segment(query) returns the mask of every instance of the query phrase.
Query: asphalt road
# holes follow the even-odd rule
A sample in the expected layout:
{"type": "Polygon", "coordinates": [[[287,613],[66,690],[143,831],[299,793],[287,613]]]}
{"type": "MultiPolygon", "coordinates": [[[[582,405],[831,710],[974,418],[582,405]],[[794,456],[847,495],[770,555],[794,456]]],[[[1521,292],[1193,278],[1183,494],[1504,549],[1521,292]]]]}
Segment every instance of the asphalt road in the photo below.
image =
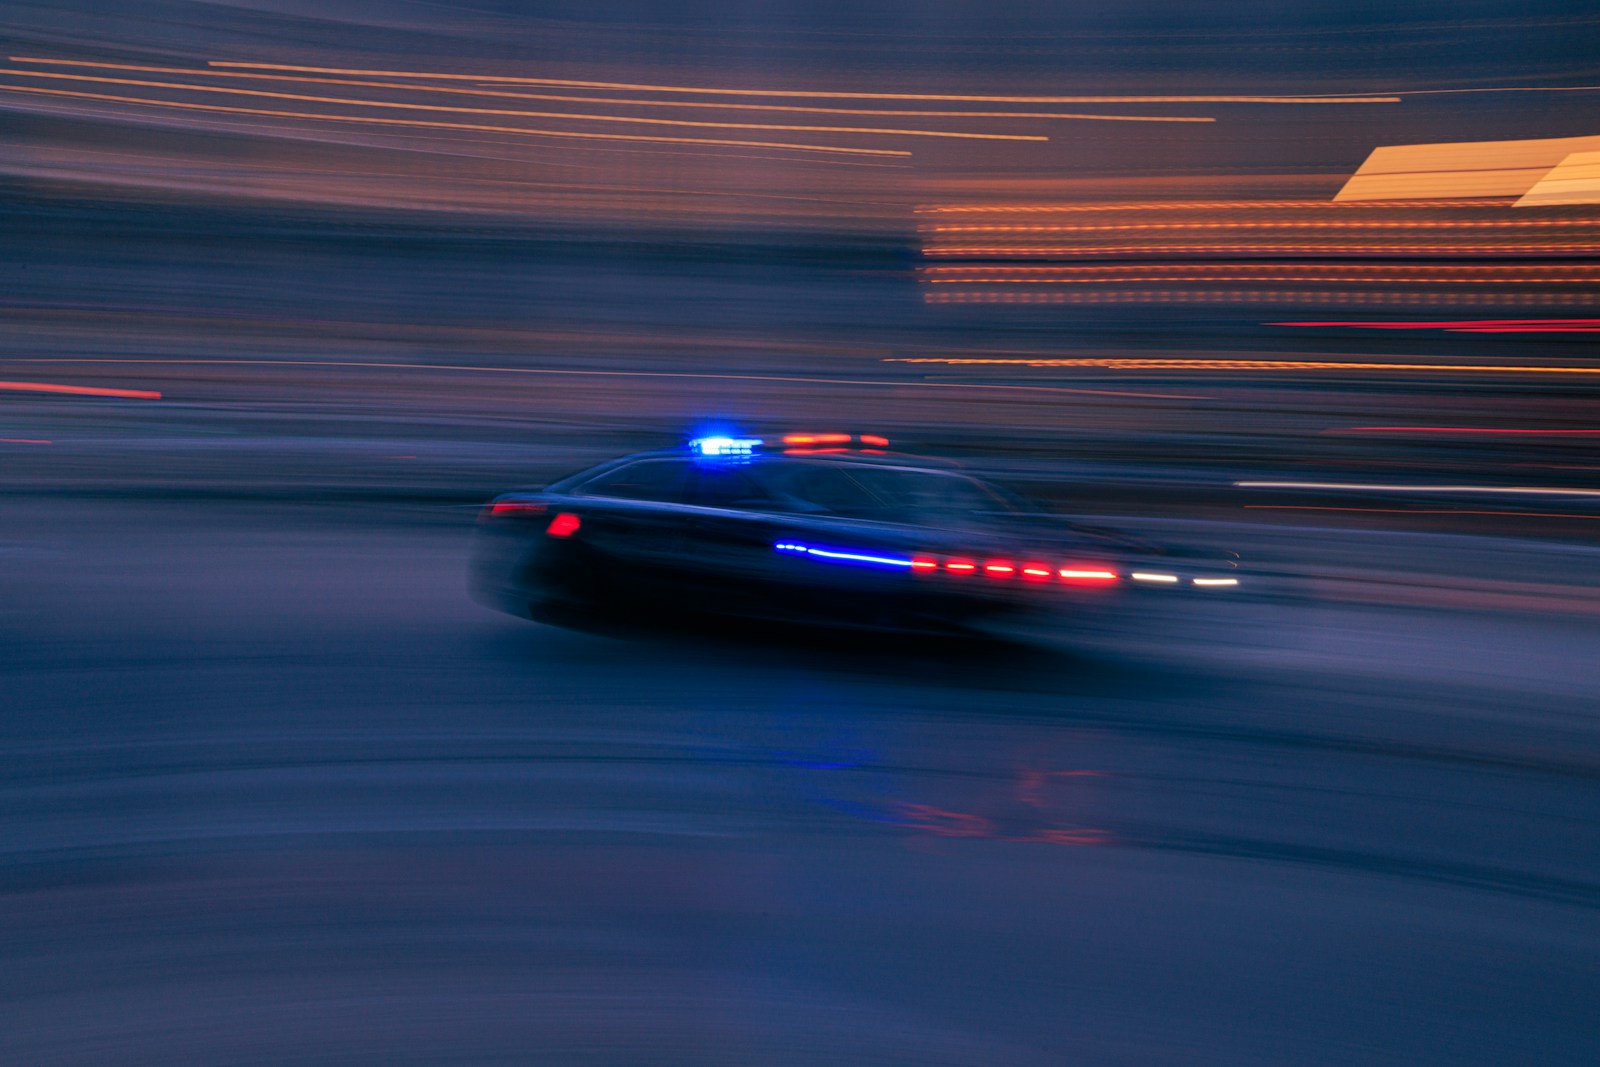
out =
{"type": "Polygon", "coordinates": [[[0,892],[0,1062],[21,1064],[328,1063],[868,1064],[1580,1064],[1596,1060],[1600,893],[1592,616],[1356,603],[1312,595],[1254,600],[1028,650],[975,652],[686,633],[627,643],[492,615],[466,598],[463,569],[471,512],[438,507],[14,497],[0,516],[0,892]]]}

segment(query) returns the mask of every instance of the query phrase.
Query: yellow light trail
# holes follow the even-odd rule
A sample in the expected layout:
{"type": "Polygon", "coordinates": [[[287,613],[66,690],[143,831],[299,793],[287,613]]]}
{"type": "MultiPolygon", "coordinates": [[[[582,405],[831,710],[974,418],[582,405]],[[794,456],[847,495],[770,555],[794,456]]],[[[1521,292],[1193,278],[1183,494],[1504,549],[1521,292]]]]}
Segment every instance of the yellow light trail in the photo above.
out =
{"type": "Polygon", "coordinates": [[[582,113],[533,111],[377,101],[230,87],[26,70],[0,67],[0,74],[36,78],[178,90],[375,108],[505,117],[556,119],[587,122],[608,122],[702,128],[885,135],[962,139],[1044,142],[1050,138],[1043,135],[1002,134],[840,126],[740,123],[602,115],[582,113]]]}
{"type": "Polygon", "coordinates": [[[147,98],[26,86],[0,85],[0,91],[135,104],[144,106],[206,112],[306,119],[328,122],[490,132],[571,139],[620,141],[668,144],[772,148],[855,155],[909,157],[911,153],[905,150],[860,148],[797,143],[704,138],[692,138],[533,129],[518,127],[362,116],[347,116],[157,100],[147,98]]]}
{"type": "Polygon", "coordinates": [[[325,78],[303,75],[270,74],[205,68],[188,68],[51,59],[43,57],[9,56],[8,62],[152,73],[164,73],[337,85],[473,96],[686,109],[751,110],[819,114],[951,118],[1058,119],[1145,122],[1209,123],[1217,120],[1209,116],[1127,116],[1050,112],[965,111],[868,108],[840,108],[792,105],[581,96],[566,94],[499,91],[482,87],[470,89],[416,83],[325,78]]]}
{"type": "Polygon", "coordinates": [[[1181,210],[1245,210],[1330,209],[1342,212],[1367,209],[1421,210],[1431,208],[1451,208],[1510,207],[1514,197],[1490,198],[1388,201],[1348,201],[1288,199],[1241,201],[1219,200],[1191,201],[1153,201],[1070,204],[1035,202],[1020,202],[977,204],[930,205],[917,208],[918,213],[935,214],[1062,213],[1135,212],[1181,210]]]}
{"type": "Polygon", "coordinates": [[[521,84],[693,94],[832,99],[925,100],[963,102],[1047,104],[1068,103],[1181,103],[1195,102],[1304,103],[1398,103],[1400,97],[1359,94],[1263,95],[1036,96],[892,93],[792,90],[739,89],[489,75],[472,75],[415,71],[383,70],[222,61],[211,61],[207,65],[221,69],[236,69],[472,81],[483,84],[521,84]]]}
{"type": "Polygon", "coordinates": [[[1295,371],[1299,370],[1404,371],[1491,373],[1600,374],[1600,367],[1429,364],[1319,361],[1241,360],[1146,358],[1070,358],[888,357],[883,362],[926,364],[999,366],[1024,366],[1040,368],[1091,368],[1121,370],[1152,370],[1295,371]]]}
{"type": "Polygon", "coordinates": [[[1424,230],[1562,229],[1596,227],[1597,220],[1590,218],[1562,218],[1558,219],[1363,219],[1341,220],[1302,219],[1258,219],[1216,222],[1192,220],[1115,223],[1091,225],[1010,224],[933,225],[926,228],[931,234],[964,233],[999,234],[1012,233],[1028,234],[1039,233],[1058,234],[1108,232],[1195,230],[1199,231],[1267,229],[1322,230],[1424,230]]]}
{"type": "Polygon", "coordinates": [[[545,376],[753,381],[821,385],[844,385],[904,389],[909,388],[999,390],[1034,392],[1054,392],[1149,399],[1204,400],[1211,398],[1197,395],[1081,388],[1060,386],[1008,385],[980,383],[818,378],[795,376],[722,374],[701,372],[625,371],[376,362],[220,359],[141,359],[53,357],[0,360],[13,363],[42,363],[231,366],[277,366],[419,370],[545,376]]]}

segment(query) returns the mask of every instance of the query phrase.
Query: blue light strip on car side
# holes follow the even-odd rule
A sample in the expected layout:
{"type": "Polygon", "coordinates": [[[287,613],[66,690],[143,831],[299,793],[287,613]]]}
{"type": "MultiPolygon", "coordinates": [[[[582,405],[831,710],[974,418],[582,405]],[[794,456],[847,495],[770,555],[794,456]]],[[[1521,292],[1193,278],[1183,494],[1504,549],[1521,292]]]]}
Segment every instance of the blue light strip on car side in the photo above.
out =
{"type": "Polygon", "coordinates": [[[912,565],[912,559],[880,556],[822,548],[791,542],[782,542],[774,544],[774,548],[777,552],[813,557],[826,562],[865,566],[909,569],[912,565]]]}

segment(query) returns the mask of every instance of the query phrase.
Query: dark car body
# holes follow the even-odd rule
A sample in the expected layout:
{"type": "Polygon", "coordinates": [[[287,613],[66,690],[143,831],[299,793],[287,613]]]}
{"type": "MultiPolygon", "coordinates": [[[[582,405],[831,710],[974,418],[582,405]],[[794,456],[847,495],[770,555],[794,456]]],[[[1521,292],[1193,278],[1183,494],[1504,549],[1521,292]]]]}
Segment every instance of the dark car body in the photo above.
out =
{"type": "MultiPolygon", "coordinates": [[[[512,614],[565,625],[712,615],[923,633],[961,633],[1032,613],[1086,610],[1134,586],[1129,568],[1156,551],[1114,531],[1090,529],[1031,513],[1018,499],[980,478],[918,458],[871,451],[791,449],[782,452],[708,456],[685,450],[627,456],[537,490],[503,494],[483,510],[473,560],[473,587],[479,599],[512,614]]],[[[1192,584],[1194,577],[1229,575],[1227,563],[1193,572],[1163,572],[1165,584],[1192,584]]]]}

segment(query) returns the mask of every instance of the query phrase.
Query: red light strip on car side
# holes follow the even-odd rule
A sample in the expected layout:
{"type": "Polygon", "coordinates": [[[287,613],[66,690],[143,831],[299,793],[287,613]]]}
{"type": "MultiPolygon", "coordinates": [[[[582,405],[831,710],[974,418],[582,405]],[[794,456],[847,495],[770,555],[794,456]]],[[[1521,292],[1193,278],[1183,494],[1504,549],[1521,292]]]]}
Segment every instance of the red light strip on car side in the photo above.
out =
{"type": "Polygon", "coordinates": [[[1082,567],[1064,567],[1057,572],[1060,579],[1065,582],[1096,583],[1113,582],[1118,579],[1117,573],[1111,570],[1082,567]]]}
{"type": "Polygon", "coordinates": [[[1059,582],[1064,584],[1091,585],[1115,583],[1120,579],[1119,573],[1102,565],[1078,563],[1055,568],[1043,562],[1029,561],[1019,565],[1008,559],[991,559],[982,563],[968,557],[954,557],[941,560],[932,556],[916,556],[910,568],[916,573],[931,574],[941,571],[952,576],[962,577],[981,573],[993,579],[1004,580],[1019,576],[1025,580],[1037,583],[1059,582]]]}

